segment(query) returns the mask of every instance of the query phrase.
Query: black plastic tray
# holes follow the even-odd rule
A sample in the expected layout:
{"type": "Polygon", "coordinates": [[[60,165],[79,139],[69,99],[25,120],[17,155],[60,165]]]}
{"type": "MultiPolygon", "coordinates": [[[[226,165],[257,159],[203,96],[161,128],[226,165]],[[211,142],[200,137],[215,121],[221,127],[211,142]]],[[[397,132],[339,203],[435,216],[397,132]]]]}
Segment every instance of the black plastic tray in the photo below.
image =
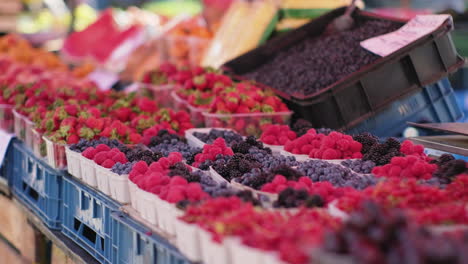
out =
{"type": "MultiPolygon", "coordinates": [[[[305,118],[317,126],[327,127],[337,129],[346,129],[361,122],[369,117],[369,113],[374,113],[398,99],[427,85],[435,82],[455,71],[464,64],[464,59],[458,55],[450,35],[454,25],[450,22],[446,22],[431,33],[390,55],[379,59],[373,63],[321,90],[313,94],[305,96],[300,94],[287,94],[271,87],[295,113],[295,117],[305,118]]],[[[240,76],[257,68],[268,61],[278,52],[308,37],[320,35],[329,23],[335,18],[344,13],[345,8],[339,8],[328,13],[299,28],[279,36],[259,47],[241,56],[226,63],[223,68],[235,76],[240,76]]],[[[354,16],[360,16],[372,19],[388,20],[405,24],[403,20],[392,19],[356,9],[354,16]]]]}

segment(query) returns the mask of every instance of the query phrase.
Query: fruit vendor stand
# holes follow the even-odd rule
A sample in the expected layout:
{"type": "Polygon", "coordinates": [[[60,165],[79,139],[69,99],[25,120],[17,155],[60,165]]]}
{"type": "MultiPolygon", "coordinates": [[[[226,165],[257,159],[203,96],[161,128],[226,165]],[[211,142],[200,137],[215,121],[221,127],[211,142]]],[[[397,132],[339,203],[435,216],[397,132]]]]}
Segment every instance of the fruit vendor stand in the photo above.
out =
{"type": "Polygon", "coordinates": [[[166,3],[153,3],[152,8],[103,9],[92,23],[65,36],[59,52],[51,53],[19,34],[0,36],[0,262],[10,263],[195,264],[240,264],[441,263],[465,263],[468,233],[468,207],[467,126],[459,121],[463,116],[448,77],[466,64],[457,51],[451,35],[455,25],[451,15],[417,11],[405,18],[365,9],[365,1],[256,1],[205,1],[205,10],[191,10],[198,15],[171,15],[166,3]]]}

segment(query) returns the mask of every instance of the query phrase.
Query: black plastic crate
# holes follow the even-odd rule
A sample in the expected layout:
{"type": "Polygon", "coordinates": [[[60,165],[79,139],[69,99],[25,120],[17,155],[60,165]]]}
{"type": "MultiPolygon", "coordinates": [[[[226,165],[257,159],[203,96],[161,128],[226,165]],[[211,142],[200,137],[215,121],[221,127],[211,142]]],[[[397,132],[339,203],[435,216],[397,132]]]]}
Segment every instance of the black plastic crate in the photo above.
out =
{"type": "MultiPolygon", "coordinates": [[[[380,58],[375,62],[315,93],[307,96],[297,94],[293,95],[286,94],[271,87],[295,113],[296,118],[300,117],[308,120],[318,127],[326,127],[345,130],[359,124],[368,117],[370,113],[377,112],[387,106],[392,102],[443,78],[463,65],[464,61],[457,53],[450,35],[453,26],[451,22],[446,22],[436,30],[394,53],[388,56],[380,58]]],[[[249,52],[225,64],[224,68],[235,76],[239,76],[255,69],[268,61],[277,53],[308,37],[320,35],[329,23],[344,12],[345,8],[338,8],[293,31],[284,34],[249,52]]],[[[369,19],[389,20],[403,24],[402,20],[390,19],[357,9],[353,16],[359,16],[369,19]]]]}

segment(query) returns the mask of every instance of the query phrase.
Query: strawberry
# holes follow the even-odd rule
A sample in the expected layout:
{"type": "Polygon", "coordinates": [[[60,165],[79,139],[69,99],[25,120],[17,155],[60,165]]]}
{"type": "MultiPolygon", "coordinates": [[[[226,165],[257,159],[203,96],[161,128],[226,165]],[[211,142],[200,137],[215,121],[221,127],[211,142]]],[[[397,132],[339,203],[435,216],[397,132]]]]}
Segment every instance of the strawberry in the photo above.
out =
{"type": "Polygon", "coordinates": [[[67,144],[74,144],[78,143],[80,138],[79,139],[78,135],[74,134],[72,134],[68,136],[67,140],[67,144]]]}
{"type": "Polygon", "coordinates": [[[77,116],[79,110],[77,105],[68,105],[64,106],[64,108],[68,115],[73,116],[77,116]]]}

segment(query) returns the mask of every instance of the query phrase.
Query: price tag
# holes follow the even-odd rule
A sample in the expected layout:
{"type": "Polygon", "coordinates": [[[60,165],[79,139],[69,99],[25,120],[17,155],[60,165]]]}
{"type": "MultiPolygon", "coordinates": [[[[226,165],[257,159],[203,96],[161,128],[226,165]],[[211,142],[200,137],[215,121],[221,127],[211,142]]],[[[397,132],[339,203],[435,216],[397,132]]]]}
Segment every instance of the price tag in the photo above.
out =
{"type": "Polygon", "coordinates": [[[11,141],[14,137],[14,134],[9,134],[5,132],[6,131],[0,129],[0,166],[3,165],[3,162],[9,145],[11,141]]]}
{"type": "Polygon", "coordinates": [[[99,89],[105,91],[111,89],[112,86],[116,83],[117,83],[119,79],[118,75],[112,72],[101,69],[98,69],[88,75],[88,79],[95,82],[99,89]]]}
{"type": "Polygon", "coordinates": [[[429,34],[439,27],[448,20],[452,20],[451,15],[418,15],[402,27],[396,31],[369,39],[361,42],[360,45],[371,52],[383,57],[387,56],[428,34],[429,34]]]}

